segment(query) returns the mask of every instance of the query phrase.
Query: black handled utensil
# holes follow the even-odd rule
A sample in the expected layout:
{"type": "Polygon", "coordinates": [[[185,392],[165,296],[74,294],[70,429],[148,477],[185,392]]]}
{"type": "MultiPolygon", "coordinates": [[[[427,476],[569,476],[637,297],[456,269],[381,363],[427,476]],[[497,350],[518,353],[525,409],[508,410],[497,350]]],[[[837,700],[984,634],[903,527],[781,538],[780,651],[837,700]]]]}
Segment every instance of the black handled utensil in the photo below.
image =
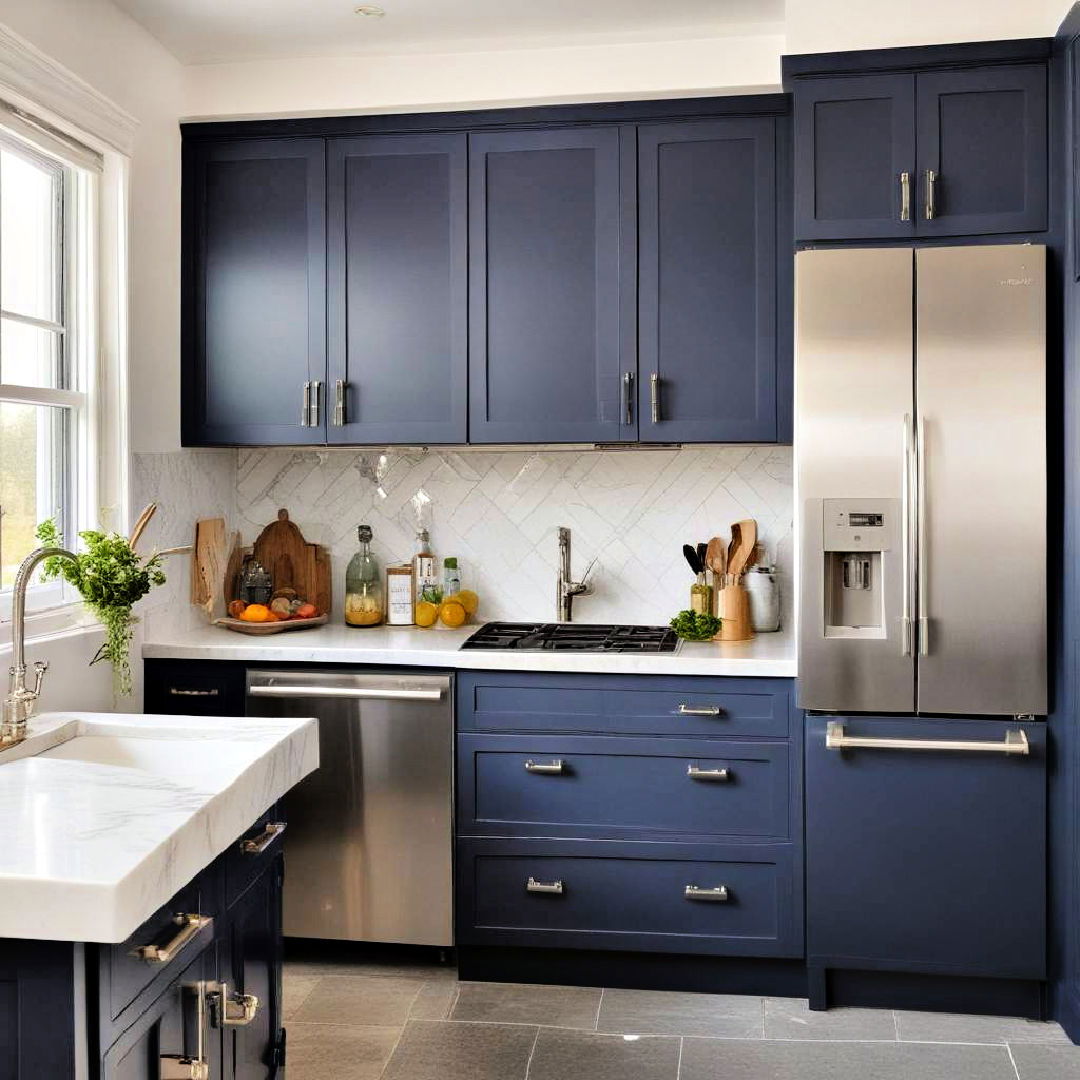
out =
{"type": "Polygon", "coordinates": [[[685,558],[688,564],[695,576],[702,573],[702,564],[694,547],[688,544],[684,544],[682,550],[685,558]]]}

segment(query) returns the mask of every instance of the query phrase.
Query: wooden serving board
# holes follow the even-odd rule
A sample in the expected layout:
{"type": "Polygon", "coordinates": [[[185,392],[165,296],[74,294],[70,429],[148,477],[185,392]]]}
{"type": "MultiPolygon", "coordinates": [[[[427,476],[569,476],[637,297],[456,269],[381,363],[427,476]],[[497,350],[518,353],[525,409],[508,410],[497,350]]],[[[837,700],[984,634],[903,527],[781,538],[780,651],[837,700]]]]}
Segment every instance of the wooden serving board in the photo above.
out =
{"type": "Polygon", "coordinates": [[[252,550],[253,557],[270,573],[275,591],[288,587],[294,589],[299,597],[315,605],[319,612],[328,613],[331,609],[331,579],[329,554],[322,546],[306,541],[298,527],[290,520],[287,509],[280,509],[276,521],[267,526],[255,541],[252,550]]]}
{"type": "Polygon", "coordinates": [[[300,630],[323,625],[327,623],[329,617],[326,613],[312,618],[275,622],[259,623],[246,621],[229,617],[220,618],[213,621],[213,625],[235,632],[256,636],[270,635],[292,630],[300,630]]]}

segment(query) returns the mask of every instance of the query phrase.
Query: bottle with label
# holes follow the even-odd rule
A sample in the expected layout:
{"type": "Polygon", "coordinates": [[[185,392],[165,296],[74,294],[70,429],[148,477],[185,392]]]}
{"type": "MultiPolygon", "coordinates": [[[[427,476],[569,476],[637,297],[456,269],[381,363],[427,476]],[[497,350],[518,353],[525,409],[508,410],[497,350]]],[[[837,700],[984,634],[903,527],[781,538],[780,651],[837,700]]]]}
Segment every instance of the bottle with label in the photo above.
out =
{"type": "Polygon", "coordinates": [[[443,562],[443,595],[447,597],[459,594],[461,590],[461,578],[457,557],[446,557],[443,562]]]}
{"type": "Polygon", "coordinates": [[[413,560],[413,570],[416,602],[424,601],[437,604],[442,597],[437,571],[437,562],[431,549],[429,533],[425,528],[417,531],[417,550],[413,560]]]}
{"type": "Polygon", "coordinates": [[[398,565],[388,566],[386,570],[386,601],[387,621],[389,625],[407,626],[415,624],[414,577],[412,562],[398,565]]]}
{"type": "Polygon", "coordinates": [[[359,525],[358,529],[359,549],[348,565],[346,573],[345,596],[345,621],[347,625],[355,627],[373,626],[382,623],[384,615],[384,597],[380,570],[377,559],[369,552],[373,534],[369,525],[359,525]]]}

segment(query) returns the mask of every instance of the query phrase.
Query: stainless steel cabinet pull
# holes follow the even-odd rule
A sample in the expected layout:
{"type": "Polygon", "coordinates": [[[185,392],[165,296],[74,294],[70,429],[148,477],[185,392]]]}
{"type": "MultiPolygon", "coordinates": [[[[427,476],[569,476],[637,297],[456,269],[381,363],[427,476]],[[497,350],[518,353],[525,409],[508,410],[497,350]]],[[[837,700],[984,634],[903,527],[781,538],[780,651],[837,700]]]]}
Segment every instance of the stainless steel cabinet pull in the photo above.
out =
{"type": "Polygon", "coordinates": [[[927,422],[925,416],[919,416],[917,426],[916,437],[917,535],[917,577],[918,611],[917,627],[918,635],[918,651],[920,656],[928,656],[930,651],[929,615],[927,575],[928,571],[927,532],[927,498],[926,483],[927,449],[926,428],[927,422]]]}
{"type": "Polygon", "coordinates": [[[526,891],[532,893],[555,895],[562,895],[564,892],[564,884],[562,880],[558,880],[550,882],[541,882],[530,876],[526,882],[526,891]]]}
{"type": "Polygon", "coordinates": [[[730,895],[728,887],[724,885],[708,888],[700,887],[694,884],[685,885],[684,895],[687,900],[698,900],[725,903],[729,901],[730,895]]]}
{"type": "Polygon", "coordinates": [[[910,172],[906,171],[902,171],[899,176],[900,188],[900,222],[906,222],[911,220],[911,195],[910,172]]]}
{"type": "Polygon", "coordinates": [[[659,423],[661,419],[660,394],[660,378],[658,372],[653,372],[650,376],[650,392],[651,422],[655,424],[659,423]]]}
{"type": "Polygon", "coordinates": [[[927,221],[934,220],[936,213],[936,183],[939,177],[935,170],[931,169],[927,169],[924,174],[925,178],[925,193],[924,214],[927,221]]]}
{"type": "Polygon", "coordinates": [[[304,686],[259,686],[255,685],[248,688],[248,696],[289,698],[304,697],[319,697],[349,699],[426,701],[441,701],[443,692],[441,689],[413,689],[304,686]]]}
{"type": "Polygon", "coordinates": [[[693,780],[717,782],[725,783],[731,781],[732,775],[729,768],[701,769],[695,764],[691,763],[688,767],[687,772],[688,777],[693,780]]]}
{"type": "Polygon", "coordinates": [[[678,705],[678,714],[685,716],[710,717],[716,717],[721,715],[721,708],[717,705],[711,705],[695,706],[684,703],[678,705]]]}
{"type": "Polygon", "coordinates": [[[208,994],[211,1027],[219,1028],[248,1026],[256,1019],[259,1007],[259,1000],[256,995],[237,993],[230,995],[226,983],[218,983],[208,994]]]}
{"type": "Polygon", "coordinates": [[[306,427],[311,427],[312,381],[306,381],[303,385],[301,426],[306,427]]]}
{"type": "Polygon", "coordinates": [[[335,383],[335,403],[332,421],[332,426],[341,427],[345,425],[345,398],[346,384],[344,380],[338,379],[335,383]]]}
{"type": "Polygon", "coordinates": [[[263,830],[258,836],[246,839],[241,844],[241,850],[247,854],[260,854],[269,848],[286,829],[288,825],[284,822],[267,822],[263,830]]]}
{"type": "Polygon", "coordinates": [[[556,759],[547,764],[538,763],[530,759],[525,762],[525,770],[530,773],[549,775],[559,775],[565,773],[565,765],[564,761],[560,759],[556,759]]]}
{"type": "Polygon", "coordinates": [[[206,927],[212,925],[213,919],[196,913],[177,914],[173,921],[180,928],[177,934],[164,946],[146,945],[135,948],[131,955],[152,964],[165,964],[171,961],[206,927]]]}
{"type": "Polygon", "coordinates": [[[900,630],[901,634],[901,656],[912,656],[911,580],[911,564],[912,560],[911,541],[912,519],[911,507],[912,485],[912,457],[914,453],[914,431],[911,414],[905,414],[903,420],[901,526],[901,576],[902,606],[900,630]]]}
{"type": "Polygon", "coordinates": [[[624,422],[625,426],[631,426],[633,422],[633,396],[634,376],[632,372],[625,372],[623,378],[624,410],[624,422]]]}
{"type": "Polygon", "coordinates": [[[194,689],[170,687],[168,691],[170,696],[181,697],[218,697],[221,691],[217,688],[201,689],[194,689]]]}
{"type": "Polygon", "coordinates": [[[312,383],[312,393],[311,416],[310,422],[308,426],[317,427],[321,425],[322,391],[322,382],[315,379],[312,383]]]}
{"type": "Polygon", "coordinates": [[[846,735],[843,721],[829,721],[826,730],[826,748],[830,750],[871,749],[914,751],[935,751],[985,753],[996,753],[1027,756],[1031,753],[1026,733],[1021,729],[1007,730],[1002,741],[962,740],[944,740],[859,736],[846,735]]]}

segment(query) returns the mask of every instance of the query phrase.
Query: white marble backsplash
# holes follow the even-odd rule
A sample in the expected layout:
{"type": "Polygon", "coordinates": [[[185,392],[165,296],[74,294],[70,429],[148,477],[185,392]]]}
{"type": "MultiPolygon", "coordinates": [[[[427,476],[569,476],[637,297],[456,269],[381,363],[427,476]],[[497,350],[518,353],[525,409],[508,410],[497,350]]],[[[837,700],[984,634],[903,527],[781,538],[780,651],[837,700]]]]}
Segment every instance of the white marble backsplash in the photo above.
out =
{"type": "MultiPolygon", "coordinates": [[[[593,594],[575,599],[575,621],[661,623],[686,606],[692,577],[681,553],[682,545],[728,535],[731,522],[751,516],[780,571],[785,625],[790,625],[793,503],[791,447],[716,446],[663,450],[394,450],[388,451],[260,449],[239,451],[234,500],[227,491],[209,492],[225,473],[203,465],[195,482],[201,506],[216,498],[217,513],[233,510],[247,544],[284,506],[308,538],[331,548],[335,605],[340,609],[346,565],[357,547],[356,525],[367,522],[374,530],[374,551],[383,563],[407,560],[415,550],[416,498],[429,499],[431,541],[437,556],[458,556],[464,585],[479,592],[481,619],[546,620],[554,619],[558,525],[572,528],[574,572],[579,575],[594,556],[593,594]]],[[[175,476],[152,462],[143,479],[175,490],[175,476]]]]}

